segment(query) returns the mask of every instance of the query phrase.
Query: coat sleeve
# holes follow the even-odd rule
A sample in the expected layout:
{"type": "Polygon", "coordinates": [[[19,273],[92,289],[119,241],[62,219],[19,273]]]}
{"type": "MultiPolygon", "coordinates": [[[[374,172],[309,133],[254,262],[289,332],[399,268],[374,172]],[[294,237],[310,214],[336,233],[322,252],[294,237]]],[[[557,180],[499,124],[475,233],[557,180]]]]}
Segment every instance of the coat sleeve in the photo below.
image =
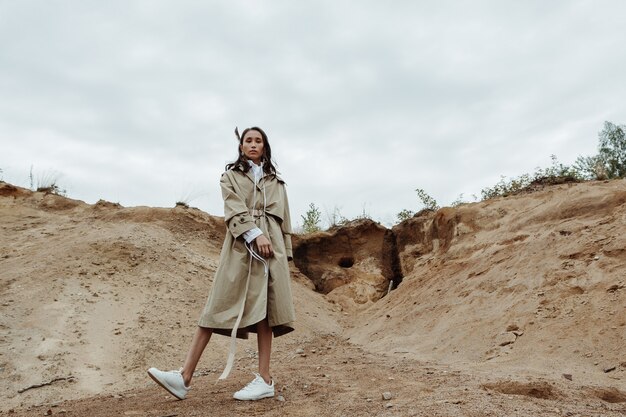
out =
{"type": "Polygon", "coordinates": [[[281,226],[283,235],[285,246],[286,253],[289,261],[293,259],[292,242],[291,238],[292,230],[289,206],[285,185],[283,183],[284,210],[283,219],[281,226]]]}
{"type": "Polygon", "coordinates": [[[233,183],[231,176],[233,175],[232,171],[226,171],[221,175],[220,183],[224,204],[224,213],[225,221],[228,231],[232,234],[234,238],[237,238],[247,231],[257,227],[250,213],[243,197],[237,193],[238,188],[233,183]]]}

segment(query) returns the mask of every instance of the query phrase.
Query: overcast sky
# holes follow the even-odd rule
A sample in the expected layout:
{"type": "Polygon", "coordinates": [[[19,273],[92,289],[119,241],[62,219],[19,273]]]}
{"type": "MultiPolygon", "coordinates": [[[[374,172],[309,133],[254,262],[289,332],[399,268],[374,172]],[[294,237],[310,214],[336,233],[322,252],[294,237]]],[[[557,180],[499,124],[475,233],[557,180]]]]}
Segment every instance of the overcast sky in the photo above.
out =
{"type": "Polygon", "coordinates": [[[551,153],[568,165],[579,155],[596,154],[597,135],[605,120],[626,123],[626,1],[601,1],[336,1],[56,1],[0,0],[0,167],[4,181],[28,187],[31,165],[35,178],[56,175],[69,197],[92,203],[102,199],[128,205],[172,207],[180,199],[214,215],[224,214],[218,181],[225,164],[236,157],[235,127],[261,126],[267,131],[278,168],[287,182],[293,218],[298,224],[311,201],[327,213],[337,207],[346,218],[365,213],[389,225],[401,209],[420,210],[415,188],[423,188],[444,206],[464,193],[466,199],[499,181],[500,175],[515,176],[549,165],[551,153]]]}

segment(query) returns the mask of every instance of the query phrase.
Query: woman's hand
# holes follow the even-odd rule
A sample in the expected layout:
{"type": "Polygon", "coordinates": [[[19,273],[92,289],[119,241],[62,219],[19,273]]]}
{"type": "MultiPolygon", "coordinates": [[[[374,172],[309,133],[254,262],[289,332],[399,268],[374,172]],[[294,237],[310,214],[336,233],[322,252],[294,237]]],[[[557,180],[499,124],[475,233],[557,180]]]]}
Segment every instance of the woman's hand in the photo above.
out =
{"type": "Polygon", "coordinates": [[[261,255],[266,258],[273,256],[273,250],[271,242],[263,235],[259,235],[255,240],[256,245],[261,255]]]}

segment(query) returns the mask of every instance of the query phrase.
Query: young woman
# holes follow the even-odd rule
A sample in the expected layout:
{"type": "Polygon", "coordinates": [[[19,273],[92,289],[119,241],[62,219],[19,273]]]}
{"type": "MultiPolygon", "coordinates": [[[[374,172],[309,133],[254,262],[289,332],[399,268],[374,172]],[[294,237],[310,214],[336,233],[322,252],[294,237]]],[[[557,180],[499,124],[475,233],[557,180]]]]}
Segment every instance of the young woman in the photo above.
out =
{"type": "Polygon", "coordinates": [[[278,176],[271,157],[271,148],[265,133],[260,127],[250,127],[241,134],[234,130],[239,139],[238,158],[235,162],[227,165],[220,181],[224,203],[224,214],[227,231],[210,295],[202,313],[183,366],[179,371],[161,371],[155,368],[147,370],[150,377],[178,399],[184,399],[189,389],[194,370],[210,338],[213,333],[230,336],[231,344],[227,363],[220,380],[228,376],[234,360],[236,338],[247,338],[249,332],[257,332],[258,344],[259,372],[254,380],[233,395],[237,400],[255,400],[274,396],[274,383],[270,373],[270,362],[272,335],[277,337],[292,331],[295,318],[291,292],[288,262],[292,257],[290,216],[284,181],[278,176]]]}

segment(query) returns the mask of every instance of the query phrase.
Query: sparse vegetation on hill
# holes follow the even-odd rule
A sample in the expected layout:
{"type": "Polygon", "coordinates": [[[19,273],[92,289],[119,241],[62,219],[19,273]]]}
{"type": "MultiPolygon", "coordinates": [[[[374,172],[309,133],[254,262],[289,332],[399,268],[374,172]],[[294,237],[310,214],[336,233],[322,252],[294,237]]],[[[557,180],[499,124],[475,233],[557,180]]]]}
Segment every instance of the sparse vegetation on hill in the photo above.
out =
{"type": "Polygon", "coordinates": [[[208,194],[189,187],[185,190],[181,191],[180,196],[175,203],[175,207],[189,208],[192,201],[203,195],[208,194]]]}
{"type": "MultiPolygon", "coordinates": [[[[591,156],[579,156],[573,165],[566,165],[558,161],[556,155],[551,155],[552,165],[545,168],[538,167],[532,175],[527,173],[511,178],[504,176],[494,185],[481,190],[481,201],[501,197],[505,197],[524,192],[531,192],[545,185],[552,185],[571,182],[576,182],[622,178],[626,177],[626,125],[619,125],[606,121],[603,128],[598,135],[598,154],[591,156]]],[[[437,201],[422,189],[416,189],[418,197],[425,209],[436,211],[439,207],[437,201]]],[[[404,209],[396,215],[399,223],[414,216],[414,211],[404,209]]],[[[465,203],[462,193],[450,206],[455,207],[465,203]]],[[[477,200],[476,195],[473,200],[477,200]]]]}
{"type": "Polygon", "coordinates": [[[59,179],[62,175],[58,172],[53,170],[47,170],[39,173],[35,176],[33,172],[33,166],[31,165],[29,173],[30,190],[63,196],[66,196],[67,191],[59,186],[59,179]]]}
{"type": "MultiPolygon", "coordinates": [[[[418,198],[422,204],[422,209],[419,213],[426,211],[437,211],[440,207],[435,199],[431,196],[424,190],[420,188],[414,190],[417,192],[418,198]]],[[[411,218],[417,214],[411,210],[405,209],[396,214],[397,222],[401,222],[410,218],[411,218]]]]}
{"type": "Polygon", "coordinates": [[[502,175],[500,181],[493,186],[484,188],[481,192],[482,201],[498,197],[505,197],[526,191],[532,190],[532,185],[537,184],[556,184],[568,182],[582,182],[584,179],[575,168],[560,163],[555,155],[551,155],[552,165],[546,168],[537,168],[533,174],[524,174],[514,178],[508,179],[502,175]]]}
{"type": "Polygon", "coordinates": [[[344,225],[349,222],[349,219],[342,215],[339,207],[335,206],[331,212],[327,211],[326,215],[328,224],[330,228],[336,227],[344,225]]]}
{"type": "Polygon", "coordinates": [[[366,208],[366,204],[363,205],[362,210],[360,214],[351,219],[344,216],[341,212],[340,207],[336,206],[331,211],[325,210],[326,223],[324,228],[321,218],[321,212],[314,203],[310,203],[309,208],[305,214],[306,215],[301,216],[303,223],[302,227],[297,229],[297,232],[305,234],[313,233],[324,230],[330,231],[339,227],[345,226],[354,221],[363,220],[372,220],[372,217],[366,208]]]}
{"type": "Polygon", "coordinates": [[[551,155],[552,165],[546,168],[537,168],[533,174],[525,174],[508,180],[504,177],[492,187],[487,187],[481,191],[482,200],[498,197],[504,197],[521,192],[532,190],[534,185],[543,184],[555,184],[569,182],[579,182],[589,180],[599,180],[621,178],[626,177],[626,126],[614,124],[606,121],[603,128],[598,135],[598,154],[591,156],[579,156],[574,164],[570,166],[560,163],[555,155],[551,155]]]}

